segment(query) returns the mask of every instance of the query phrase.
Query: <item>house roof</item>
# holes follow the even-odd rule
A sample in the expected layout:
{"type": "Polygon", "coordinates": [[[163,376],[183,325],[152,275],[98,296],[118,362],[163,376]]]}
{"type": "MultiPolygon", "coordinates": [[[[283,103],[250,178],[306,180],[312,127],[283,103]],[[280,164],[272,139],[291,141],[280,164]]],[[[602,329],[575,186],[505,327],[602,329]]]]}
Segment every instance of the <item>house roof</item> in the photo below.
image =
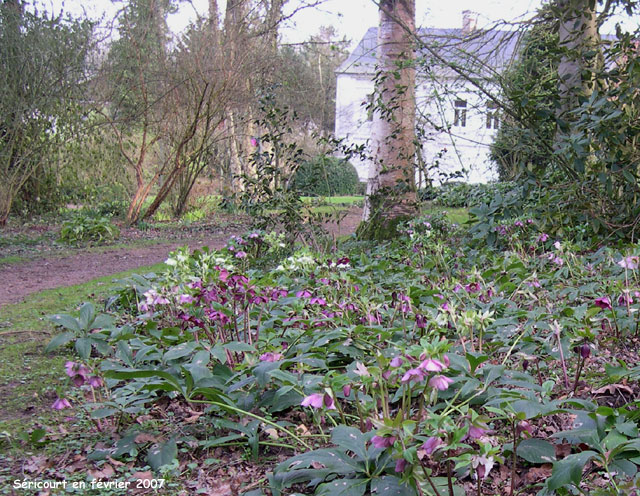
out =
{"type": "MultiPolygon", "coordinates": [[[[420,66],[432,68],[439,67],[446,71],[445,65],[437,59],[441,58],[446,60],[448,64],[463,65],[479,76],[487,76],[496,71],[500,72],[515,57],[520,36],[518,32],[492,29],[488,30],[475,30],[468,32],[458,29],[419,28],[418,35],[425,46],[417,51],[416,57],[426,62],[420,66]]],[[[371,27],[347,59],[335,72],[339,74],[374,74],[377,61],[376,52],[378,43],[377,36],[378,27],[371,27]]]]}

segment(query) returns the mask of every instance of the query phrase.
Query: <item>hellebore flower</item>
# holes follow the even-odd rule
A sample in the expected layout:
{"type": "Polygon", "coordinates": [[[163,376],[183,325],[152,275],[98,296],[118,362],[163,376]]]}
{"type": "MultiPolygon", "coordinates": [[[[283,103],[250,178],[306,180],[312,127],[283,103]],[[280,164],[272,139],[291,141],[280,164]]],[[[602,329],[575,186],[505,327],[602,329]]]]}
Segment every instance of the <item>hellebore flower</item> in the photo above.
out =
{"type": "Polygon", "coordinates": [[[401,366],[403,362],[403,361],[402,357],[396,356],[390,362],[390,366],[396,368],[401,366]]]}
{"type": "Polygon", "coordinates": [[[516,426],[516,433],[519,435],[525,432],[527,432],[529,436],[532,436],[533,432],[533,426],[528,422],[523,420],[519,422],[516,426]]]}
{"type": "Polygon", "coordinates": [[[488,431],[488,429],[484,428],[487,426],[476,426],[472,424],[471,424],[468,431],[467,436],[468,438],[473,439],[478,439],[485,435],[488,431]]]}
{"type": "Polygon", "coordinates": [[[436,359],[427,359],[422,361],[418,367],[419,368],[431,372],[440,372],[446,368],[444,364],[440,361],[436,359]]]}
{"type": "Polygon", "coordinates": [[[633,270],[637,269],[639,264],[640,258],[640,257],[636,256],[629,256],[621,259],[617,264],[623,268],[633,270]]]}
{"type": "Polygon", "coordinates": [[[611,310],[612,309],[611,302],[609,298],[610,297],[604,296],[606,297],[600,297],[595,299],[595,305],[603,309],[607,310],[607,309],[611,310]]]}
{"type": "Polygon", "coordinates": [[[345,397],[349,397],[351,392],[351,386],[349,385],[344,385],[342,389],[343,394],[345,397]]]}
{"type": "Polygon", "coordinates": [[[485,455],[478,456],[477,454],[472,457],[472,467],[476,470],[478,478],[483,479],[487,477],[489,473],[492,469],[495,463],[493,457],[488,457],[485,455]]]}
{"type": "Polygon", "coordinates": [[[354,372],[355,374],[361,377],[369,377],[370,373],[365,365],[360,362],[356,362],[356,364],[354,372]]]}
{"type": "Polygon", "coordinates": [[[179,296],[179,303],[182,304],[188,303],[192,303],[194,300],[193,296],[192,296],[188,294],[183,294],[179,296]]]}
{"type": "Polygon", "coordinates": [[[429,437],[425,443],[423,443],[422,448],[425,451],[426,455],[430,455],[440,446],[444,444],[444,443],[440,438],[436,437],[429,437]]]}
{"type": "Polygon", "coordinates": [[[61,410],[66,408],[70,408],[72,407],[68,399],[64,398],[59,398],[52,404],[51,408],[55,410],[61,410]]]}
{"type": "Polygon", "coordinates": [[[545,233],[542,233],[537,239],[538,242],[542,243],[546,242],[549,238],[549,235],[545,233]]]}
{"type": "Polygon", "coordinates": [[[377,448],[382,449],[393,446],[395,442],[396,438],[392,436],[388,437],[382,437],[377,435],[372,437],[371,442],[373,446],[377,448]]]}
{"type": "Polygon", "coordinates": [[[401,383],[408,383],[412,381],[416,381],[416,382],[420,381],[424,379],[424,372],[417,368],[407,370],[401,379],[401,383]]]}
{"type": "Polygon", "coordinates": [[[312,295],[310,291],[306,289],[304,290],[303,290],[296,292],[296,297],[301,298],[310,298],[312,295]]]}
{"type": "Polygon", "coordinates": [[[396,473],[400,473],[404,471],[407,465],[407,461],[403,458],[401,458],[396,461],[395,467],[395,471],[396,473]]]}
{"type": "Polygon", "coordinates": [[[315,393],[304,398],[301,403],[301,406],[309,406],[313,408],[319,409],[325,406],[329,409],[336,409],[333,399],[327,394],[315,393]]]}
{"type": "Polygon", "coordinates": [[[241,250],[235,253],[235,258],[237,258],[242,259],[247,257],[247,253],[241,250]]]}
{"type": "Polygon", "coordinates": [[[453,381],[453,380],[445,376],[441,375],[436,375],[430,379],[428,385],[438,390],[442,391],[446,390],[453,381]]]}
{"type": "Polygon", "coordinates": [[[279,353],[271,352],[267,352],[259,356],[260,361],[269,362],[275,362],[283,358],[283,354],[279,353]]]}
{"type": "Polygon", "coordinates": [[[90,386],[96,388],[96,387],[100,387],[104,384],[101,378],[97,376],[90,376],[87,381],[90,386]]]}

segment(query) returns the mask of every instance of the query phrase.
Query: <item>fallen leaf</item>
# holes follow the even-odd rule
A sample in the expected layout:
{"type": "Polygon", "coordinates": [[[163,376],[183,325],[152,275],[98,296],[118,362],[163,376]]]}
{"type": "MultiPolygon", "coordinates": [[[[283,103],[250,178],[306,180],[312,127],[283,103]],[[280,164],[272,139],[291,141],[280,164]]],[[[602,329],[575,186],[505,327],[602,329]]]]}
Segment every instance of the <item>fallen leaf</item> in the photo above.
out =
{"type": "Polygon", "coordinates": [[[279,439],[279,437],[277,429],[273,428],[266,428],[268,429],[264,429],[264,431],[270,438],[275,440],[279,439]]]}
{"type": "Polygon", "coordinates": [[[30,473],[35,473],[39,474],[48,466],[47,461],[47,457],[44,455],[37,456],[33,456],[27,460],[24,466],[24,470],[30,473]]]}
{"type": "Polygon", "coordinates": [[[154,442],[153,443],[157,442],[157,437],[151,434],[147,433],[140,433],[135,437],[134,442],[137,444],[142,444],[150,442],[154,442]]]}
{"type": "Polygon", "coordinates": [[[527,484],[531,484],[537,481],[545,479],[551,476],[552,472],[552,464],[545,464],[538,467],[532,467],[525,473],[524,478],[527,484]]]}
{"type": "Polygon", "coordinates": [[[141,472],[143,471],[139,471],[132,474],[132,478],[138,479],[141,480],[149,480],[153,479],[153,475],[151,471],[147,471],[141,472]]]}
{"type": "Polygon", "coordinates": [[[96,479],[108,479],[114,475],[115,471],[112,466],[108,464],[104,464],[101,469],[93,470],[89,470],[88,472],[90,476],[96,479]]]}
{"type": "Polygon", "coordinates": [[[629,395],[633,395],[633,391],[630,387],[620,384],[610,384],[597,389],[591,392],[595,395],[612,395],[617,393],[621,394],[625,393],[629,395]]]}

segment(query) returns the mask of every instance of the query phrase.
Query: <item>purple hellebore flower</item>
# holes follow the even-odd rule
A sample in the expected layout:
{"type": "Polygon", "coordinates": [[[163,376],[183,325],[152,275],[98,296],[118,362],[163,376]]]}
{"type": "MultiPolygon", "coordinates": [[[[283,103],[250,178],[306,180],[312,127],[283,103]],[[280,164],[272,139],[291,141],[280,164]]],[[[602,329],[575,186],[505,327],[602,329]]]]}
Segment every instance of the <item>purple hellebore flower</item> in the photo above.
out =
{"type": "Polygon", "coordinates": [[[259,357],[260,361],[269,362],[275,362],[283,358],[283,354],[279,353],[270,352],[266,352],[259,357]]]}
{"type": "Polygon", "coordinates": [[[436,375],[429,380],[428,384],[435,389],[442,391],[446,390],[453,381],[453,380],[445,376],[441,375],[436,375]]]}
{"type": "Polygon", "coordinates": [[[94,388],[100,387],[104,384],[103,383],[102,379],[98,376],[90,376],[87,381],[90,386],[94,388]]]}
{"type": "Polygon", "coordinates": [[[393,446],[395,442],[396,438],[392,436],[388,437],[376,436],[372,436],[371,442],[373,446],[377,448],[382,449],[393,446]]]}
{"type": "Polygon", "coordinates": [[[431,372],[440,372],[446,368],[444,364],[440,361],[436,359],[429,358],[421,362],[418,368],[424,370],[431,372]]]}
{"type": "Polygon", "coordinates": [[[416,314],[416,319],[415,317],[416,322],[416,326],[421,329],[426,328],[427,322],[427,317],[424,315],[420,314],[416,314]]]}
{"type": "Polygon", "coordinates": [[[545,233],[542,233],[537,239],[537,240],[539,243],[543,243],[547,241],[549,239],[549,235],[545,233]]]}
{"type": "Polygon", "coordinates": [[[312,294],[309,290],[306,289],[296,292],[296,297],[301,298],[309,298],[313,295],[312,294]]]}
{"type": "Polygon", "coordinates": [[[478,439],[485,435],[488,431],[488,429],[484,426],[476,426],[472,424],[471,424],[468,431],[467,436],[470,439],[478,439]]]}
{"type": "Polygon", "coordinates": [[[628,304],[633,304],[634,301],[631,295],[627,293],[621,295],[618,299],[618,305],[620,306],[624,306],[628,304]]]}
{"type": "Polygon", "coordinates": [[[179,296],[179,303],[183,304],[188,303],[192,303],[194,300],[193,296],[192,296],[188,294],[183,294],[179,296]]]}
{"type": "Polygon", "coordinates": [[[519,422],[516,426],[516,433],[519,435],[525,432],[527,432],[529,436],[532,436],[533,432],[533,426],[528,422],[523,420],[519,422]]]}
{"type": "Polygon", "coordinates": [[[342,389],[343,394],[345,397],[349,397],[351,392],[351,386],[349,385],[344,385],[342,389]]]}
{"type": "Polygon", "coordinates": [[[247,257],[247,253],[241,250],[235,253],[235,258],[242,259],[247,257]]]}
{"type": "Polygon", "coordinates": [[[429,437],[425,443],[423,443],[422,448],[425,451],[426,455],[430,455],[440,446],[444,444],[444,443],[440,438],[436,437],[429,437]]]}
{"type": "Polygon", "coordinates": [[[402,357],[396,356],[398,357],[394,357],[390,362],[390,366],[396,368],[401,366],[403,362],[403,361],[402,357]]]}
{"type": "Polygon", "coordinates": [[[80,374],[77,374],[73,376],[71,380],[76,387],[81,387],[85,382],[85,378],[84,376],[80,374]]]}
{"type": "Polygon", "coordinates": [[[59,398],[52,404],[51,408],[55,410],[61,410],[67,408],[72,408],[72,406],[67,398],[59,398]]]}
{"type": "Polygon", "coordinates": [[[404,471],[407,465],[407,461],[405,459],[401,458],[397,460],[395,466],[395,471],[396,473],[400,473],[404,471]]]}
{"type": "Polygon", "coordinates": [[[322,306],[328,305],[325,299],[321,297],[312,297],[310,301],[310,304],[316,304],[322,306]]]}
{"type": "Polygon", "coordinates": [[[604,297],[600,297],[595,299],[595,305],[603,309],[607,310],[607,309],[611,310],[612,308],[611,302],[609,298],[610,297],[605,296],[604,297]]]}
{"type": "Polygon", "coordinates": [[[407,370],[401,379],[401,383],[409,383],[413,381],[419,382],[424,379],[424,373],[418,368],[417,368],[407,370]]]}

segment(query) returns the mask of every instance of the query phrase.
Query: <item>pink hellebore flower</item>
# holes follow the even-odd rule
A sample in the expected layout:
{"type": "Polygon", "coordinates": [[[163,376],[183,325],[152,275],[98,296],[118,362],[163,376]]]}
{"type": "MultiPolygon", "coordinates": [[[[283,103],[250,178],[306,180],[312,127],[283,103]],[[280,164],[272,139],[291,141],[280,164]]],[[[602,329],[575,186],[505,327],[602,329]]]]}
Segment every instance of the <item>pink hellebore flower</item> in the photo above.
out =
{"type": "Polygon", "coordinates": [[[436,359],[427,359],[422,361],[418,367],[419,368],[431,372],[440,372],[447,367],[440,361],[436,359]]]}
{"type": "Polygon", "coordinates": [[[188,294],[181,294],[179,298],[179,303],[183,304],[188,303],[192,303],[194,300],[193,296],[192,296],[188,294]]]}
{"type": "Polygon", "coordinates": [[[247,253],[241,250],[235,253],[235,258],[237,258],[242,259],[247,257],[247,253]]]}
{"type": "Polygon", "coordinates": [[[640,257],[636,256],[629,256],[622,258],[617,264],[623,268],[633,270],[637,269],[639,264],[640,258],[640,257]]]}
{"type": "Polygon", "coordinates": [[[607,310],[607,309],[611,310],[612,308],[610,298],[605,296],[606,297],[600,297],[595,299],[595,305],[603,309],[607,310]]]}
{"type": "Polygon", "coordinates": [[[377,448],[382,449],[393,446],[396,440],[396,438],[392,436],[388,437],[382,437],[377,435],[372,437],[371,442],[373,446],[377,448]]]}
{"type": "Polygon", "coordinates": [[[368,377],[371,375],[366,366],[360,362],[356,362],[356,364],[354,372],[355,374],[361,377],[368,377]]]}
{"type": "Polygon", "coordinates": [[[325,406],[331,410],[335,410],[336,408],[332,397],[327,394],[315,393],[304,398],[301,403],[301,406],[309,406],[313,408],[319,409],[325,406]]]}
{"type": "Polygon", "coordinates": [[[440,446],[444,444],[442,440],[440,438],[436,437],[429,437],[422,446],[422,449],[425,451],[426,455],[430,455],[440,446]]]}
{"type": "Polygon", "coordinates": [[[52,404],[51,408],[55,410],[61,410],[66,408],[70,408],[72,407],[68,399],[64,398],[59,398],[52,404]]]}
{"type": "Polygon", "coordinates": [[[394,357],[390,362],[390,366],[396,368],[401,366],[403,362],[403,361],[402,357],[396,356],[398,357],[394,357]]]}
{"type": "Polygon", "coordinates": [[[303,290],[296,292],[296,297],[301,298],[308,298],[312,296],[312,294],[309,290],[305,289],[306,290],[303,290]]]}
{"type": "Polygon", "coordinates": [[[343,394],[345,397],[349,397],[351,392],[352,387],[349,385],[344,385],[342,389],[343,394]]]}
{"type": "Polygon", "coordinates": [[[428,384],[435,389],[442,391],[446,390],[453,381],[453,380],[445,376],[441,375],[436,375],[430,379],[428,384]]]}
{"type": "Polygon", "coordinates": [[[424,379],[424,373],[418,368],[417,368],[407,370],[401,379],[401,383],[409,383],[413,381],[419,382],[424,379]]]}
{"type": "Polygon", "coordinates": [[[283,354],[279,353],[271,352],[266,352],[259,357],[260,361],[269,362],[275,362],[283,358],[283,354]]]}

